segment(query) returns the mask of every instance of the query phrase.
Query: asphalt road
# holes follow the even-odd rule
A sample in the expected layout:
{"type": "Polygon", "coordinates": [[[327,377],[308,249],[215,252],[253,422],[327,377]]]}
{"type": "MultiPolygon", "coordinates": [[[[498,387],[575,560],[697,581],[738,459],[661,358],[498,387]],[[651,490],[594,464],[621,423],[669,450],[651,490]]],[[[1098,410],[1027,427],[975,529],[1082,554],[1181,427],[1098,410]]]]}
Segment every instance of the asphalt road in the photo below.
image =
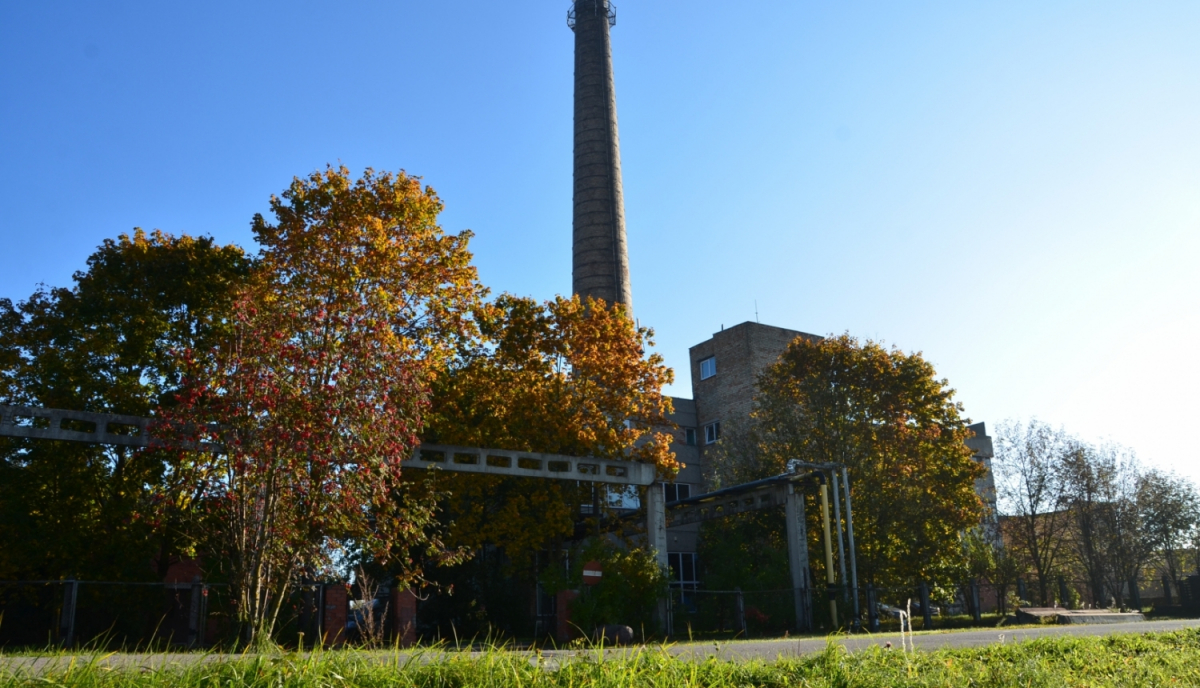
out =
{"type": "MultiPolygon", "coordinates": [[[[1069,636],[1101,636],[1122,633],[1160,632],[1200,627],[1200,619],[1165,620],[1106,625],[1062,625],[976,630],[918,633],[911,636],[912,646],[924,650],[977,647],[999,643],[1022,642],[1039,638],[1069,636]]],[[[832,641],[854,652],[891,643],[895,649],[900,649],[900,637],[898,632],[878,635],[833,636],[820,639],[741,641],[730,643],[687,643],[667,647],[670,653],[683,658],[701,660],[711,656],[727,660],[773,659],[798,656],[820,652],[832,641]]]]}
{"type": "MultiPolygon", "coordinates": [[[[1200,627],[1200,619],[1152,621],[1112,625],[1072,625],[917,633],[910,638],[914,647],[924,650],[979,647],[999,643],[1023,642],[1039,638],[1062,636],[1101,636],[1113,634],[1159,632],[1200,627]]],[[[754,641],[681,643],[664,646],[667,652],[682,659],[701,661],[710,657],[732,661],[771,660],[813,654],[824,650],[830,642],[838,644],[853,652],[891,644],[897,651],[901,645],[898,633],[876,635],[832,636],[825,638],[781,639],[754,641]]],[[[141,654],[114,653],[102,655],[0,656],[0,677],[13,672],[37,675],[48,670],[61,671],[72,665],[78,666],[90,663],[116,668],[155,669],[246,658],[240,655],[189,653],[141,654]]],[[[478,656],[483,653],[436,649],[426,650],[379,651],[369,654],[384,662],[402,664],[412,657],[421,662],[435,661],[440,658],[478,656]]],[[[543,663],[549,668],[582,655],[596,657],[596,650],[560,650],[542,652],[543,663]]],[[[616,659],[647,650],[643,645],[605,650],[606,658],[616,659]]],[[[536,661],[530,652],[530,661],[536,661]]]]}

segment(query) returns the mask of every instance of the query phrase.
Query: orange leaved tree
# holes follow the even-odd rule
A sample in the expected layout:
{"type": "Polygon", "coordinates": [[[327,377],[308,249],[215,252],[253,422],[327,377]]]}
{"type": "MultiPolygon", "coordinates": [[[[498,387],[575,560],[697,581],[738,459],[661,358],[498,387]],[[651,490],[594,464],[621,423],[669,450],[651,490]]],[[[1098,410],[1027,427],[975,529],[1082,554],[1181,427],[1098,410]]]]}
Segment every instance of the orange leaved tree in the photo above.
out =
{"type": "Polygon", "coordinates": [[[448,236],[436,223],[442,205],[433,191],[411,176],[368,171],[357,181],[341,166],[295,179],[287,191],[271,200],[274,222],[256,215],[252,226],[261,251],[251,285],[239,297],[231,317],[232,335],[212,350],[186,352],[193,372],[174,406],[162,414],[183,440],[163,508],[200,514],[203,525],[196,544],[219,555],[226,566],[246,643],[268,639],[289,589],[302,577],[319,574],[349,541],[382,559],[415,548],[448,562],[459,555],[436,540],[433,497],[402,489],[399,463],[412,452],[422,428],[432,376],[474,332],[471,316],[482,294],[467,248],[470,232],[448,236]]]}
{"type": "MultiPolygon", "coordinates": [[[[654,332],[636,326],[620,307],[609,308],[601,301],[559,297],[544,303],[505,294],[478,309],[476,317],[482,338],[437,383],[426,435],[436,442],[637,461],[654,465],[664,476],[678,469],[666,430],[671,405],[661,388],[673,378],[659,354],[646,354],[654,332]]],[[[503,547],[508,558],[518,565],[527,564],[533,553],[571,534],[580,502],[592,504],[591,486],[572,482],[449,476],[445,478],[454,496],[447,506],[454,516],[449,542],[474,549],[486,543],[503,547]]]]}

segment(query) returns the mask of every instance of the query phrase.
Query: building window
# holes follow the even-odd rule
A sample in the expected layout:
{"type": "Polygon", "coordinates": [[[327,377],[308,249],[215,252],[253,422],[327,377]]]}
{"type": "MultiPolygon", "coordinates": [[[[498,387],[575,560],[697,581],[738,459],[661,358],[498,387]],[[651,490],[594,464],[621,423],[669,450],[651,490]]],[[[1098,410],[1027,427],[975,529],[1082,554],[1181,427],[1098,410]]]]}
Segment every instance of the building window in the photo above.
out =
{"type": "Polygon", "coordinates": [[[682,483],[663,483],[665,503],[669,503],[690,498],[690,484],[682,483]]]}
{"type": "Polygon", "coordinates": [[[696,552],[668,552],[669,574],[669,585],[672,591],[672,595],[677,597],[679,604],[677,608],[678,613],[693,614],[697,613],[696,592],[699,588],[697,558],[696,552]]]}
{"type": "Polygon", "coordinates": [[[704,426],[705,436],[705,444],[712,444],[716,442],[720,439],[720,421],[711,423],[704,426]]]}
{"type": "Polygon", "coordinates": [[[698,583],[697,577],[696,552],[668,552],[668,559],[670,574],[670,583],[674,586],[682,586],[694,589],[698,583]]]}
{"type": "Polygon", "coordinates": [[[710,378],[716,375],[716,363],[715,356],[711,356],[700,361],[700,376],[701,380],[710,378]]]}
{"type": "Polygon", "coordinates": [[[688,446],[696,446],[696,432],[695,428],[685,428],[685,444],[688,446]]]}

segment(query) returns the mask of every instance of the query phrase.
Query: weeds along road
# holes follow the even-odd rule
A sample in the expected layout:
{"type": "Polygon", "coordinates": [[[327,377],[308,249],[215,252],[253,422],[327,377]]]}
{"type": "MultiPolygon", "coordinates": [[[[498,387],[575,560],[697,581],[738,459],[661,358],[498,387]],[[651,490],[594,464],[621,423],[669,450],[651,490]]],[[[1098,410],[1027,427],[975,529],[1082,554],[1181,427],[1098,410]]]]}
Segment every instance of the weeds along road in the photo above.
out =
{"type": "MultiPolygon", "coordinates": [[[[891,644],[893,650],[900,651],[899,633],[831,636],[824,638],[779,639],[714,642],[694,642],[604,649],[605,659],[619,660],[642,652],[662,650],[683,660],[701,661],[710,657],[730,661],[774,660],[780,658],[804,656],[821,652],[832,642],[854,652],[891,644]]],[[[1094,636],[1171,631],[1200,627],[1200,619],[1152,621],[1112,625],[1080,625],[998,628],[983,630],[917,632],[910,638],[913,647],[926,651],[977,647],[1000,643],[1018,643],[1040,638],[1094,636]]],[[[150,670],[193,666],[204,663],[255,659],[255,655],[195,653],[144,653],[13,655],[0,655],[0,678],[12,674],[36,675],[49,671],[59,673],[71,667],[91,664],[116,669],[150,670]]],[[[490,651],[459,651],[442,647],[410,650],[352,651],[344,654],[358,658],[399,665],[414,661],[424,663],[438,660],[484,658],[490,651]]],[[[598,658],[600,649],[550,650],[539,653],[519,651],[550,669],[577,658],[598,658]]]]}

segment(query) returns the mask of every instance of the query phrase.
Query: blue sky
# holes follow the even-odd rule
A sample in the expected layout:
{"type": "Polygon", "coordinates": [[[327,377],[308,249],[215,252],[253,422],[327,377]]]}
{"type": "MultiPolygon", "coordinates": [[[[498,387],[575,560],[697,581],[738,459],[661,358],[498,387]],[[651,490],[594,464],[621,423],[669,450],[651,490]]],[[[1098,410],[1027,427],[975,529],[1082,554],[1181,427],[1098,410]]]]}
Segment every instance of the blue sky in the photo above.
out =
{"type": "MultiPolygon", "coordinates": [[[[1200,4],[1193,2],[742,2],[620,1],[613,42],[635,309],[678,374],[674,392],[688,397],[687,349],[721,328],[759,316],[762,322],[821,334],[847,332],[924,353],[957,390],[969,417],[990,422],[1036,416],[1093,440],[1107,437],[1133,447],[1147,460],[1200,478],[1192,436],[1198,428],[1200,282],[1200,4]]],[[[420,174],[446,200],[445,229],[472,229],[481,278],[494,290],[546,298],[570,290],[572,34],[565,24],[567,1],[198,3],[110,2],[3,3],[0,12],[0,296],[23,299],[40,283],[63,286],[100,241],[138,226],[250,245],[249,221],[290,179],[339,160],[356,172],[367,166],[420,174]]]]}

